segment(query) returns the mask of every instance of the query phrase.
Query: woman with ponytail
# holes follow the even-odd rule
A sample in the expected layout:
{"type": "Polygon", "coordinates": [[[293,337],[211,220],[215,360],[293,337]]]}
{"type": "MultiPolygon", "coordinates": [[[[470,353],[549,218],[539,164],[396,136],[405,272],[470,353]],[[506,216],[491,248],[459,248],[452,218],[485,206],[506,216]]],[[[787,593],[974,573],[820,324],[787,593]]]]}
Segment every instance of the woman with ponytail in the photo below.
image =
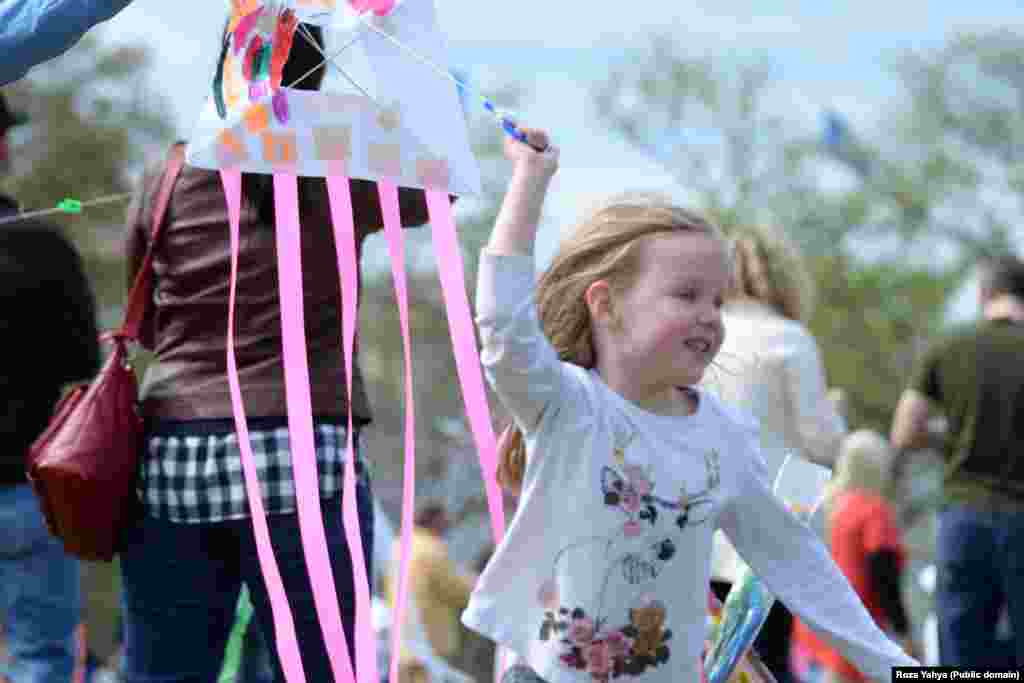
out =
{"type": "MultiPolygon", "coordinates": [[[[768,481],[774,481],[785,459],[792,455],[781,477],[776,494],[783,499],[809,507],[818,497],[820,485],[828,476],[821,467],[830,468],[845,432],[845,423],[827,394],[825,374],[817,343],[805,325],[813,306],[813,284],[801,255],[780,230],[763,225],[734,228],[730,233],[735,267],[723,310],[723,322],[729,332],[716,365],[705,377],[704,385],[727,402],[752,413],[760,421],[762,454],[766,460],[768,481]]],[[[792,618],[786,607],[776,601],[755,645],[779,683],[790,683],[789,647],[792,618]]],[[[738,575],[739,559],[723,533],[715,535],[712,571],[713,586],[722,600],[738,575]]]]}

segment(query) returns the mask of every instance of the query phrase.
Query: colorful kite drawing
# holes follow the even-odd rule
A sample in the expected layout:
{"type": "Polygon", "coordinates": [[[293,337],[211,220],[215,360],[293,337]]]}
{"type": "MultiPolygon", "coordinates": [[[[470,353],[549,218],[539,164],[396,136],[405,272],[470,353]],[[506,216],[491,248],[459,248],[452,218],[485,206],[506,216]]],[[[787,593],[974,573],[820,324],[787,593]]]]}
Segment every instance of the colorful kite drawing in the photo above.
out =
{"type": "MultiPolygon", "coordinates": [[[[242,173],[273,174],[280,297],[283,302],[303,300],[296,176],[326,177],[342,287],[343,346],[347,375],[351,379],[358,280],[349,178],[377,181],[405,347],[405,456],[399,580],[393,624],[404,624],[414,489],[415,443],[405,261],[398,193],[399,186],[425,190],[433,239],[468,422],[479,453],[496,543],[504,533],[504,513],[496,478],[496,444],[479,362],[449,195],[480,193],[480,175],[469,142],[456,80],[447,73],[444,43],[430,0],[230,0],[230,15],[210,96],[199,117],[185,157],[192,166],[220,170],[229,209],[232,249],[229,330],[234,330],[242,173]],[[302,91],[282,82],[282,68],[295,41],[310,39],[304,23],[321,26],[339,51],[324,57],[350,87],[343,90],[302,91]],[[338,58],[354,55],[364,60],[368,73],[354,79],[338,58]]],[[[348,643],[342,628],[319,505],[302,305],[282,308],[282,337],[288,416],[302,542],[335,681],[349,683],[379,682],[367,579],[355,505],[355,477],[352,458],[347,459],[343,496],[343,520],[351,554],[356,587],[355,644],[348,643]]],[[[228,377],[261,568],[270,594],[278,652],[288,683],[305,681],[292,616],[274,557],[262,505],[237,372],[232,332],[227,339],[228,377]]],[[[391,681],[396,681],[402,629],[396,627],[392,635],[391,681]]],[[[508,134],[524,139],[516,127],[484,100],[508,134]]],[[[348,453],[352,454],[352,417],[350,412],[348,453]]]]}
{"type": "Polygon", "coordinates": [[[451,194],[479,194],[481,177],[470,147],[458,91],[411,55],[417,55],[436,64],[443,64],[445,50],[431,1],[409,0],[393,6],[391,0],[353,0],[368,10],[354,18],[351,4],[337,12],[313,11],[315,2],[238,0],[233,8],[211,96],[199,119],[188,155],[189,164],[206,168],[232,168],[253,173],[289,173],[305,176],[344,175],[372,180],[387,178],[399,186],[448,190],[451,194]],[[340,62],[348,56],[365,60],[371,71],[347,91],[319,92],[289,89],[281,83],[281,72],[293,40],[303,40],[298,21],[322,25],[335,41],[348,46],[331,62],[347,75],[340,62]],[[391,5],[390,13],[378,14],[391,5]]]}

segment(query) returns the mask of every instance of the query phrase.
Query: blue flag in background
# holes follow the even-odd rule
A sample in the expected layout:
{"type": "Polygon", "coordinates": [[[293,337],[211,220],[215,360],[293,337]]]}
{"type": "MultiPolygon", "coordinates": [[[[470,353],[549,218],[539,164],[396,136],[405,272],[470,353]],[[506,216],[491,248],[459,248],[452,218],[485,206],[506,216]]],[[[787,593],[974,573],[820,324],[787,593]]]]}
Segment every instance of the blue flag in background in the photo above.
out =
{"type": "Polygon", "coordinates": [[[821,143],[824,150],[836,160],[850,167],[863,179],[870,175],[872,170],[870,161],[852,133],[849,125],[844,117],[834,110],[826,110],[823,114],[823,127],[821,143]]]}
{"type": "Polygon", "coordinates": [[[824,121],[823,144],[826,149],[831,150],[837,149],[848,134],[848,128],[846,122],[838,113],[833,110],[828,110],[823,115],[824,121]]]}

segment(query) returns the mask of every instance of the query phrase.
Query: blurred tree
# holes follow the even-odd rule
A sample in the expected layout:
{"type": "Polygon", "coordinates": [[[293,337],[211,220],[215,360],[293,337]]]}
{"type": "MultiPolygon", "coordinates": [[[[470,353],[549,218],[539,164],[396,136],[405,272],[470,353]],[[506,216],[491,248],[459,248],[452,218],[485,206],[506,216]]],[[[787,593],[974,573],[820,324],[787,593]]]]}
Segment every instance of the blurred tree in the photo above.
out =
{"type": "Polygon", "coordinates": [[[646,59],[626,58],[593,93],[600,118],[614,131],[653,155],[724,229],[753,220],[783,224],[811,262],[819,293],[819,307],[809,326],[820,341],[830,382],[848,390],[852,427],[871,426],[887,431],[891,412],[922,343],[942,326],[947,297],[961,284],[978,255],[1009,249],[1024,206],[1024,76],[1024,37],[1006,30],[988,34],[960,37],[935,52],[908,53],[893,64],[907,97],[881,118],[888,126],[866,137],[855,135],[840,114],[826,111],[824,132],[800,130],[768,111],[774,83],[771,66],[763,61],[690,57],[677,47],[684,42],[667,35],[652,36],[646,59]],[[878,244],[896,245],[878,257],[878,244]]]}
{"type": "Polygon", "coordinates": [[[645,61],[626,59],[611,71],[607,80],[593,94],[599,117],[616,132],[651,156],[684,187],[693,192],[702,207],[716,216],[723,226],[757,220],[776,195],[790,190],[792,159],[791,135],[780,118],[766,112],[764,98],[773,83],[771,66],[765,62],[720,62],[712,58],[691,58],[680,52],[678,40],[668,35],[654,35],[645,61]]]}
{"type": "Polygon", "coordinates": [[[893,263],[857,264],[841,252],[812,260],[813,275],[818,287],[818,303],[809,324],[821,347],[831,384],[845,389],[849,401],[848,420],[853,428],[868,427],[887,435],[895,401],[906,380],[907,372],[928,339],[928,333],[941,325],[946,300],[959,281],[959,274],[953,271],[943,274],[893,263]]]}
{"type": "Polygon", "coordinates": [[[851,189],[841,201],[860,208],[864,238],[894,235],[915,252],[929,254],[922,262],[935,262],[936,249],[951,255],[939,267],[958,269],[963,275],[980,256],[1011,251],[1024,214],[1024,34],[1006,29],[986,33],[958,35],[940,48],[902,53],[891,65],[903,91],[903,100],[893,102],[872,140],[855,142],[861,158],[871,158],[870,166],[857,172],[864,183],[851,189]]]}
{"type": "MultiPolygon", "coordinates": [[[[106,46],[90,35],[58,60],[33,69],[31,76],[5,89],[18,107],[29,114],[30,124],[14,131],[12,142],[13,173],[3,181],[5,190],[17,198],[25,211],[50,208],[66,197],[85,200],[128,192],[145,154],[170,142],[173,129],[165,97],[149,86],[150,51],[141,45],[106,46]]],[[[120,250],[127,198],[91,208],[78,215],[54,214],[50,220],[62,226],[83,254],[102,309],[123,304],[124,273],[120,250]]],[[[102,323],[112,322],[109,311],[102,323]]]]}

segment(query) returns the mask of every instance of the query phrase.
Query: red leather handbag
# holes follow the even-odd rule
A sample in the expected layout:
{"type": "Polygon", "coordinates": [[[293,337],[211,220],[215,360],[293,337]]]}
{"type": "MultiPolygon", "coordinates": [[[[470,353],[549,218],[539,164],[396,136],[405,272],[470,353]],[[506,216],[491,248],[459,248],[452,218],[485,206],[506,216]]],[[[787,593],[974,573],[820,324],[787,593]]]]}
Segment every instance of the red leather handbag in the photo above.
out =
{"type": "Polygon", "coordinates": [[[138,340],[141,323],[152,295],[152,259],[174,183],[184,163],[183,145],[177,144],[171,150],[154,207],[151,237],[144,260],[129,295],[124,322],[119,329],[105,333],[101,338],[113,344],[113,351],[92,383],[76,387],[58,404],[47,428],[30,447],[27,462],[27,474],[37,496],[51,534],[60,539],[69,554],[88,560],[111,561],[117,552],[122,532],[134,518],[137,505],[135,483],[143,432],[143,423],[137,408],[138,386],[134,371],[128,362],[127,344],[138,340]]]}

